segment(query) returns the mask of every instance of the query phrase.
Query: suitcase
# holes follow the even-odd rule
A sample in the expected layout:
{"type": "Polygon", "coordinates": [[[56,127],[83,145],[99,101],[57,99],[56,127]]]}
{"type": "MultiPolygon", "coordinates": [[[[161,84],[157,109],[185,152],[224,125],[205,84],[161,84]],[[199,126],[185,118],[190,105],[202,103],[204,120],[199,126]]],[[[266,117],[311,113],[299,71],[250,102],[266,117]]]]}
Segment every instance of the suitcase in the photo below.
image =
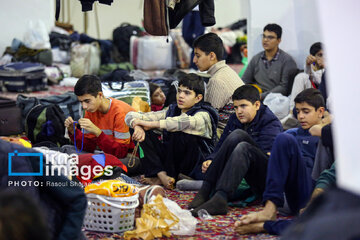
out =
{"type": "Polygon", "coordinates": [[[43,90],[45,88],[47,81],[46,75],[44,71],[45,67],[41,63],[21,62],[15,62],[0,66],[0,80],[8,91],[13,92],[27,92],[43,90]]]}
{"type": "Polygon", "coordinates": [[[0,136],[6,136],[10,135],[19,134],[22,132],[21,125],[21,110],[20,108],[16,106],[16,102],[13,100],[5,98],[0,97],[0,136]]]}
{"type": "Polygon", "coordinates": [[[146,70],[161,70],[174,68],[176,63],[176,55],[174,52],[174,44],[172,39],[168,37],[162,36],[146,36],[138,38],[133,36],[131,37],[130,46],[131,63],[139,69],[146,70]]]}

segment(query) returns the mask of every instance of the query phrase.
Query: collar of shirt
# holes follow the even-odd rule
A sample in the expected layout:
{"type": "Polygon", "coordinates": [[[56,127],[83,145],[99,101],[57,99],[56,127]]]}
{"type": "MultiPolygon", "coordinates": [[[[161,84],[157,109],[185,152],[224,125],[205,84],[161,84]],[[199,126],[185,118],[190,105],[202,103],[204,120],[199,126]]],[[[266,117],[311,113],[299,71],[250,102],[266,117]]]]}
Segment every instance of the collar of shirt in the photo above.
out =
{"type": "Polygon", "coordinates": [[[272,63],[273,62],[277,61],[280,53],[279,48],[275,55],[270,61],[266,58],[265,51],[263,53],[261,57],[262,60],[265,65],[266,68],[270,67],[272,63]]]}
{"type": "Polygon", "coordinates": [[[222,60],[218,62],[217,63],[212,65],[208,70],[207,73],[211,75],[211,76],[215,74],[218,70],[226,66],[226,64],[225,60],[222,60]]]}

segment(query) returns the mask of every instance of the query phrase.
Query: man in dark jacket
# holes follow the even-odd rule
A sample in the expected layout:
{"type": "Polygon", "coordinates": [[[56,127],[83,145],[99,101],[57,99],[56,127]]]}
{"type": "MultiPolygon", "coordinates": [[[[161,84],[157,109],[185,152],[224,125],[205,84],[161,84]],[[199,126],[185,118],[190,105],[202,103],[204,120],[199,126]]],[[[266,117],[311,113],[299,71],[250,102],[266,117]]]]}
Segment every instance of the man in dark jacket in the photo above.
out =
{"type": "Polygon", "coordinates": [[[223,215],[227,213],[227,201],[233,194],[244,177],[247,182],[255,193],[260,197],[263,193],[265,186],[268,154],[271,150],[272,144],[275,138],[282,130],[282,125],[276,116],[264,105],[260,104],[260,95],[258,91],[254,86],[249,85],[245,85],[236,89],[232,97],[236,114],[232,114],[226,126],[223,134],[213,153],[207,157],[208,160],[203,163],[202,170],[206,173],[204,182],[201,189],[189,205],[189,209],[194,208],[193,215],[197,216],[197,212],[201,209],[205,209],[212,215],[223,215]],[[214,189],[216,194],[209,200],[209,196],[214,189]]]}
{"type": "MultiPolygon", "coordinates": [[[[14,192],[21,192],[31,197],[40,207],[47,223],[51,239],[65,240],[68,239],[82,239],[81,229],[87,205],[87,200],[83,190],[79,187],[71,183],[65,176],[58,176],[56,169],[54,176],[50,176],[46,171],[47,165],[44,158],[41,170],[40,158],[36,156],[21,156],[21,154],[29,155],[30,154],[41,154],[31,149],[25,148],[19,145],[7,142],[0,139],[0,195],[3,191],[14,192]],[[11,163],[11,171],[9,174],[9,163],[11,163]]],[[[26,236],[30,239],[39,239],[33,236],[26,236]]]]}

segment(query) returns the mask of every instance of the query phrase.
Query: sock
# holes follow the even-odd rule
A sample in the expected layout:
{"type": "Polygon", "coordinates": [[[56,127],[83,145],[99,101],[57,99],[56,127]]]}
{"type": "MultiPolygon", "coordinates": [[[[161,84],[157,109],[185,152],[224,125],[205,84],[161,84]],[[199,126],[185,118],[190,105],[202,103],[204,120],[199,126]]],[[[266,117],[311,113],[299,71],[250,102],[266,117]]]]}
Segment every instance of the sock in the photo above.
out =
{"type": "Polygon", "coordinates": [[[196,208],[192,211],[192,215],[195,217],[196,217],[198,216],[197,212],[201,209],[205,209],[210,215],[226,215],[228,211],[227,200],[227,195],[226,193],[221,191],[217,191],[213,197],[208,201],[196,208]]]}
{"type": "Polygon", "coordinates": [[[199,191],[195,196],[192,202],[188,205],[188,209],[194,209],[196,208],[207,201],[211,192],[211,185],[207,182],[205,181],[204,180],[200,190],[199,191]]]}
{"type": "Polygon", "coordinates": [[[192,191],[201,189],[203,182],[202,180],[192,180],[185,179],[178,181],[176,184],[176,188],[178,188],[180,190],[185,190],[192,191]]]}

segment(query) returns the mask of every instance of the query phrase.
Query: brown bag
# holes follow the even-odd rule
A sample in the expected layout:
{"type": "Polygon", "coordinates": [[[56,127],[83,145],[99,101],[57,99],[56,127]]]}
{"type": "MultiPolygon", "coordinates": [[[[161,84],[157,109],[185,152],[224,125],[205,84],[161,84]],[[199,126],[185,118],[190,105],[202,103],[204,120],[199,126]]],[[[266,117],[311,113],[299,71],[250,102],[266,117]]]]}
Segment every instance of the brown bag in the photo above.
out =
{"type": "Polygon", "coordinates": [[[148,33],[155,36],[167,36],[169,32],[168,24],[167,23],[167,11],[166,0],[145,0],[144,3],[144,27],[147,33],[148,33]]]}

